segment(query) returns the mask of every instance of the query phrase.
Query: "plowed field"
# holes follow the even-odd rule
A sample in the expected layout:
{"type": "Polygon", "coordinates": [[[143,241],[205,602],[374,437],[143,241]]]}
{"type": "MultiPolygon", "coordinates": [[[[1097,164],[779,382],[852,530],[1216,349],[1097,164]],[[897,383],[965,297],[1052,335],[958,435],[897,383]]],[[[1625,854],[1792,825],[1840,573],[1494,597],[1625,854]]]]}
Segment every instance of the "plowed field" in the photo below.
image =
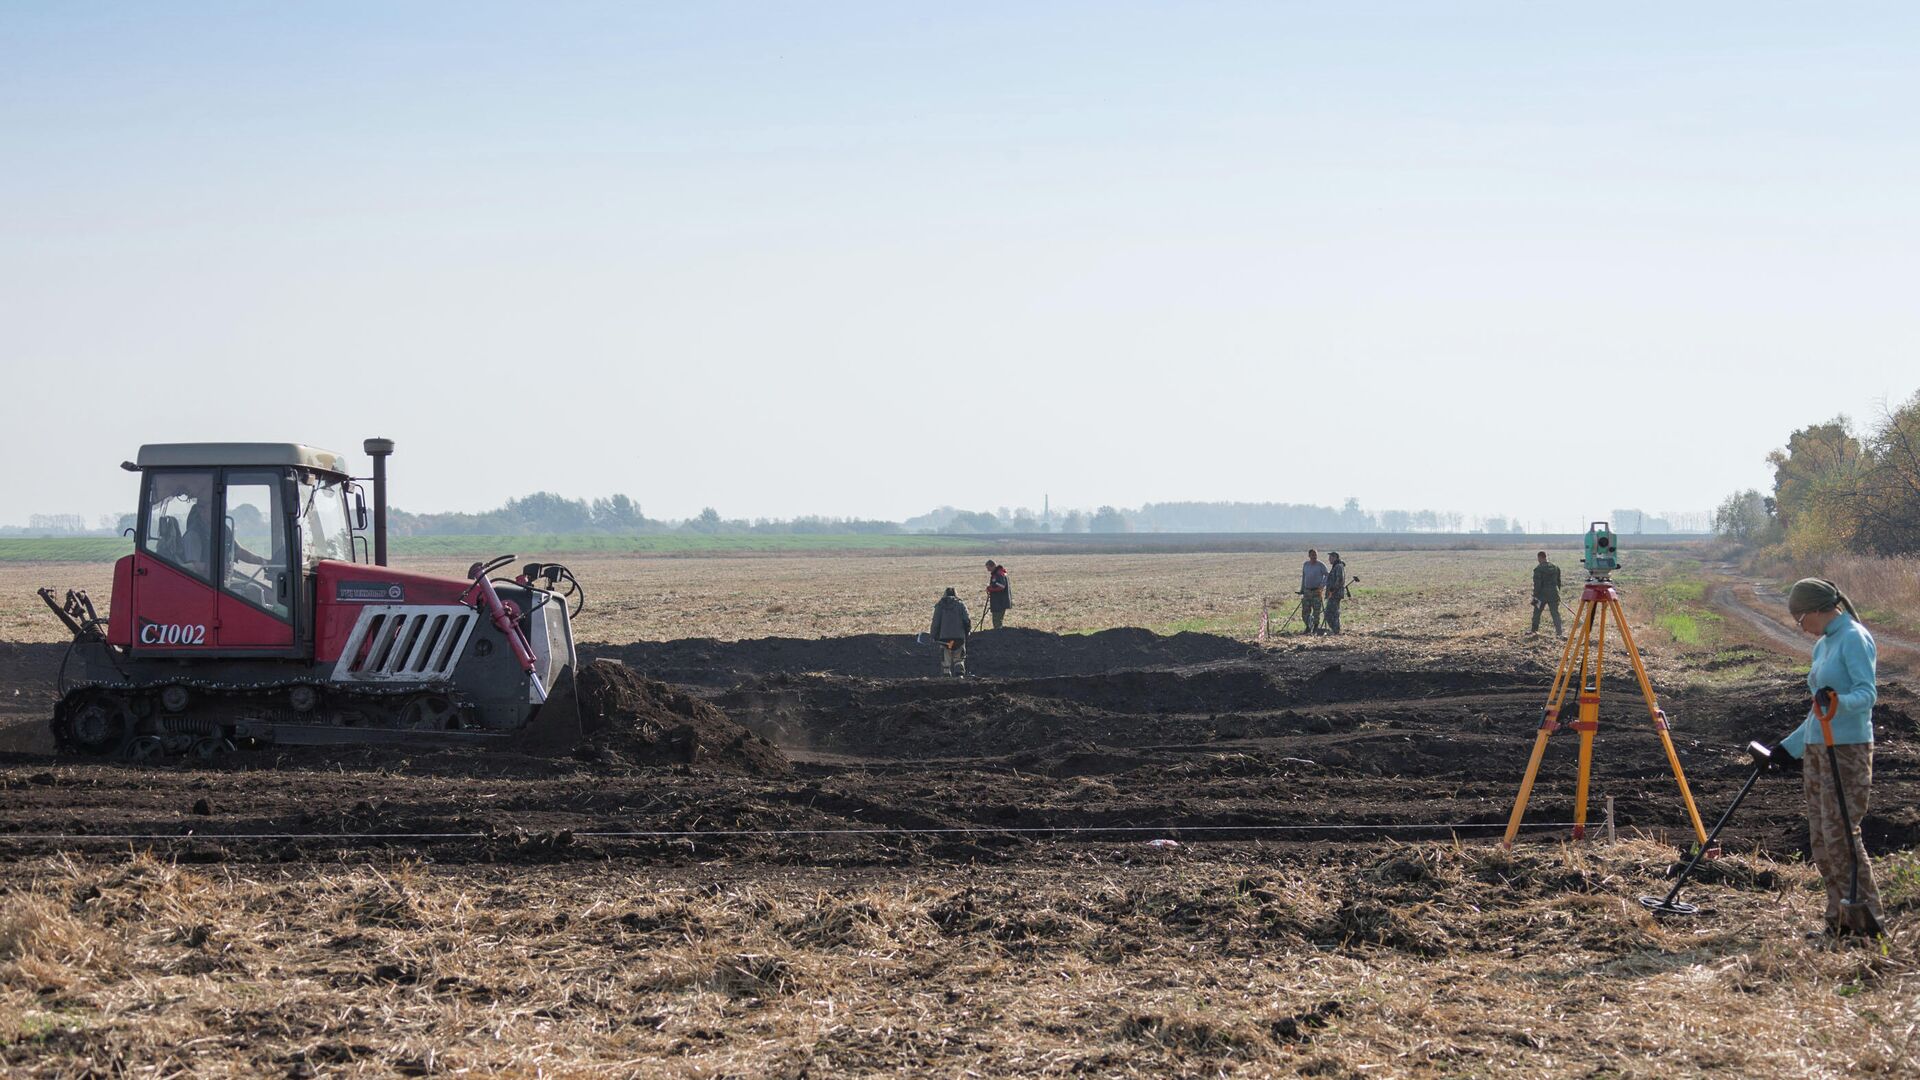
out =
{"type": "MultiPolygon", "coordinates": [[[[1015,625],[975,635],[967,680],[936,678],[937,653],[914,641],[948,568],[925,558],[602,559],[578,568],[596,594],[582,652],[678,687],[643,690],[723,736],[730,721],[758,737],[740,761],[615,739],[556,758],[446,751],[258,752],[210,767],[145,768],[44,757],[33,721],[50,697],[61,648],[31,641],[0,646],[0,700],[16,723],[0,765],[0,1008],[7,1067],[22,1072],[276,1073],[497,1071],[681,1075],[1272,1075],[1525,1075],[1901,1072],[1912,1064],[1915,935],[1902,926],[1883,952],[1828,952],[1796,936],[1816,919],[1797,780],[1763,779],[1690,896],[1713,911],[1693,924],[1653,923],[1633,897],[1654,890],[1690,824],[1636,688],[1610,678],[1595,763],[1595,826],[1610,796],[1622,842],[1561,849],[1573,800],[1572,736],[1552,744],[1520,848],[1497,850],[1560,646],[1524,633],[1527,552],[1368,554],[1344,636],[1250,641],[1262,596],[1294,573],[1264,556],[1058,556],[1016,566],[1015,625]]],[[[1686,568],[1653,556],[1623,584],[1688,777],[1710,821],[1745,775],[1737,745],[1786,733],[1805,705],[1792,663],[1728,632],[1709,647],[1682,648],[1657,629],[1659,589],[1686,568]]],[[[1892,682],[1882,689],[1870,849],[1895,854],[1920,840],[1920,700],[1892,682]]],[[[1895,904],[1912,895],[1895,855],[1882,872],[1895,904]]]]}

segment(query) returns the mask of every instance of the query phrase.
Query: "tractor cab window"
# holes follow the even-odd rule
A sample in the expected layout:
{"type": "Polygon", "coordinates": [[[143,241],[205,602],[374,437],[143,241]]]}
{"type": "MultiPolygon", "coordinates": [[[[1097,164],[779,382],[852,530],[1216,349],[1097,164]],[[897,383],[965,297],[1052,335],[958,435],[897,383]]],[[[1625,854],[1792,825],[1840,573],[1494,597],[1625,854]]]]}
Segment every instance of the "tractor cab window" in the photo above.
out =
{"type": "Polygon", "coordinates": [[[290,594],[286,561],[285,509],[281,504],[281,475],[275,471],[232,471],[227,472],[221,558],[222,586],[232,594],[279,617],[288,619],[290,594]]]}
{"type": "Polygon", "coordinates": [[[204,579],[211,579],[213,477],[211,471],[165,471],[151,474],[143,524],[145,551],[204,579]]]}
{"type": "Polygon", "coordinates": [[[301,535],[304,566],[311,571],[320,560],[353,561],[354,553],[346,491],[346,481],[342,478],[315,473],[303,478],[299,488],[301,503],[301,535]]]}

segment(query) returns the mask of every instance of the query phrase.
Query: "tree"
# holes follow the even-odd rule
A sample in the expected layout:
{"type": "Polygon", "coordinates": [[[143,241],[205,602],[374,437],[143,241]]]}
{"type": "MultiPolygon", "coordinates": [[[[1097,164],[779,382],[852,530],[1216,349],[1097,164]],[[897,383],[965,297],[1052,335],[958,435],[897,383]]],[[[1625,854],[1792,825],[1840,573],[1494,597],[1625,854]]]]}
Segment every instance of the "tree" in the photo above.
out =
{"type": "Polygon", "coordinates": [[[1093,515],[1089,525],[1089,531],[1096,533],[1119,533],[1126,532],[1128,528],[1126,518],[1113,506],[1102,506],[1093,515]]]}
{"type": "Polygon", "coordinates": [[[1372,532],[1374,527],[1373,516],[1362,510],[1358,498],[1348,497],[1340,512],[1341,527],[1348,532],[1372,532]]]}
{"type": "Polygon", "coordinates": [[[717,533],[720,529],[722,524],[721,520],[715,509],[711,507],[706,507],[694,518],[687,520],[683,526],[686,530],[709,534],[717,533]]]}
{"type": "Polygon", "coordinates": [[[1087,516],[1078,510],[1071,510],[1062,517],[1060,527],[1061,533],[1083,533],[1087,531],[1087,516]]]}
{"type": "Polygon", "coordinates": [[[1783,530],[1789,552],[1799,558],[1848,549],[1852,545],[1859,517],[1857,499],[1865,465],[1859,441],[1848,430],[1848,420],[1843,416],[1793,432],[1786,448],[1773,451],[1767,458],[1775,471],[1774,493],[1777,520],[1783,530]]]}
{"type": "Polygon", "coordinates": [[[1920,392],[1898,409],[1887,414],[1865,443],[1867,465],[1858,487],[1856,540],[1861,549],[1883,555],[1920,553],[1920,392]]]}
{"type": "Polygon", "coordinates": [[[569,500],[555,493],[540,491],[518,499],[509,499],[502,512],[507,517],[523,527],[518,531],[554,533],[571,533],[585,530],[592,522],[591,510],[585,500],[569,500]]]}
{"type": "Polygon", "coordinates": [[[1743,546],[1756,546],[1772,542],[1778,535],[1772,512],[1772,500],[1765,497],[1757,490],[1749,489],[1731,494],[1720,505],[1713,515],[1713,529],[1715,533],[1743,546]]]}
{"type": "Polygon", "coordinates": [[[625,494],[616,494],[608,498],[594,499],[591,508],[591,521],[596,528],[614,532],[635,531],[645,526],[646,521],[639,505],[625,494]]]}
{"type": "Polygon", "coordinates": [[[991,533],[1001,531],[1001,522],[992,512],[979,512],[963,511],[956,514],[947,525],[945,531],[960,533],[991,533]]]}

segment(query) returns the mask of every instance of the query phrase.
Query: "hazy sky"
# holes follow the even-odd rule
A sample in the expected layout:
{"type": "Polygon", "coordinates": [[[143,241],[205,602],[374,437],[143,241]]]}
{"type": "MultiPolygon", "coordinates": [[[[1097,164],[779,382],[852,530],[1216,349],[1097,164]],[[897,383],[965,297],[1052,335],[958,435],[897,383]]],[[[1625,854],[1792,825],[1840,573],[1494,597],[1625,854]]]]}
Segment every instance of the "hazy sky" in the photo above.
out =
{"type": "Polygon", "coordinates": [[[1911,4],[828,4],[36,4],[0,5],[0,519],[131,509],[134,479],[114,467],[146,441],[297,440],[353,452],[372,433],[396,438],[395,503],[411,510],[480,509],[541,487],[577,497],[627,491],[653,516],[911,515],[935,505],[1128,505],[1171,499],[1282,500],[1501,513],[1568,530],[1616,506],[1706,510],[1734,487],[1767,484],[1764,455],[1794,428],[1844,411],[1860,420],[1920,389],[1919,6],[1911,4]]]}

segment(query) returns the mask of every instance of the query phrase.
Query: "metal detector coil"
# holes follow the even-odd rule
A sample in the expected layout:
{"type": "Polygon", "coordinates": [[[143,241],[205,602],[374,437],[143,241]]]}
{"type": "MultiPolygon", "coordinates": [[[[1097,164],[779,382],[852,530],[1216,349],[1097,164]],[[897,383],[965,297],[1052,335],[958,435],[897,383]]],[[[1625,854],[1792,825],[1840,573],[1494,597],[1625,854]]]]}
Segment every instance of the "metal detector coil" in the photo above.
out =
{"type": "Polygon", "coordinates": [[[1733,801],[1715,824],[1705,843],[1697,847],[1666,896],[1643,895],[1638,898],[1640,904],[1657,915],[1690,916],[1698,914],[1700,910],[1698,906],[1677,901],[1679,891],[1695,868],[1715,846],[1720,833],[1756,782],[1760,774],[1772,764],[1772,750],[1764,744],[1754,741],[1747,744],[1746,751],[1755,766],[1733,801]]]}

